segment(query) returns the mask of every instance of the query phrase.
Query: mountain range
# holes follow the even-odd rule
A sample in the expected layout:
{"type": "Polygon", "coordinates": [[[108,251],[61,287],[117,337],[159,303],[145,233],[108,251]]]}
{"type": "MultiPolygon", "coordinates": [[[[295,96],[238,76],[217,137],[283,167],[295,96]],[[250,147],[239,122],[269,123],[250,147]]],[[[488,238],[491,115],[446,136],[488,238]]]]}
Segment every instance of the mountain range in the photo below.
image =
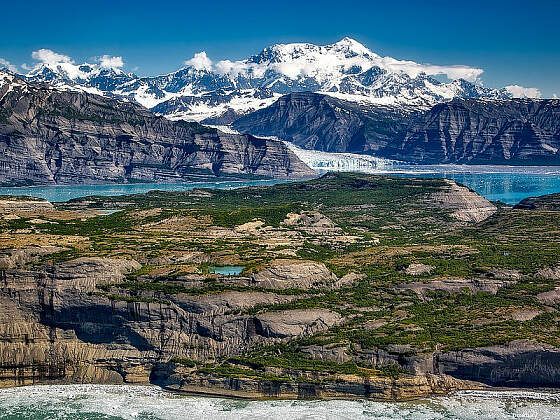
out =
{"type": "Polygon", "coordinates": [[[236,117],[271,105],[282,95],[303,91],[319,92],[348,101],[363,102],[378,106],[397,106],[406,109],[426,109],[437,103],[450,100],[457,97],[506,99],[514,96],[509,88],[493,89],[487,88],[476,82],[479,70],[463,66],[443,67],[426,65],[380,56],[351,38],[345,38],[333,44],[322,46],[306,43],[280,44],[271,46],[244,60],[236,61],[225,60],[214,63],[202,52],[197,54],[176,72],[158,76],[144,77],[125,72],[118,68],[95,63],[74,64],[71,60],[46,60],[24,76],[31,82],[47,82],[56,87],[71,90],[82,90],[107,96],[115,96],[136,102],[167,118],[200,121],[211,118],[226,117],[223,121],[230,122],[236,117]],[[439,80],[444,73],[447,80],[439,80]]]}
{"type": "Polygon", "coordinates": [[[458,163],[477,164],[560,165],[560,99],[501,99],[455,98],[451,101],[439,103],[426,110],[421,109],[405,112],[399,107],[377,107],[343,100],[326,95],[307,92],[286,95],[270,106],[246,115],[234,121],[232,126],[235,130],[256,135],[277,137],[293,143],[304,149],[338,152],[364,153],[378,157],[424,164],[458,163]]]}
{"type": "Polygon", "coordinates": [[[213,62],[204,52],[198,53],[179,70],[166,75],[143,77],[121,71],[120,64],[106,59],[95,63],[76,64],[68,57],[41,49],[42,61],[25,75],[3,74],[6,87],[0,104],[5,125],[0,127],[6,141],[1,144],[7,158],[1,163],[30,183],[38,177],[57,182],[85,182],[137,180],[139,164],[153,169],[140,175],[141,180],[177,179],[204,169],[209,176],[240,174],[287,177],[309,174],[309,169],[281,143],[253,137],[274,137],[291,142],[304,149],[368,154],[376,157],[425,164],[454,163],[479,164],[560,165],[560,100],[554,99],[515,98],[520,94],[515,86],[493,89],[482,86],[478,80],[481,70],[465,66],[443,66],[427,65],[380,56],[353,39],[346,38],[325,47],[303,43],[274,45],[245,60],[213,62]],[[129,136],[134,140],[118,151],[111,146],[102,160],[92,148],[87,155],[96,162],[113,161],[113,167],[94,174],[88,173],[88,165],[78,165],[68,172],[56,165],[61,160],[42,161],[45,151],[59,150],[64,137],[66,154],[75,158],[74,148],[80,148],[73,125],[78,123],[89,140],[96,138],[90,146],[96,148],[100,131],[108,143],[129,136]],[[20,163],[22,155],[35,160],[37,151],[14,154],[14,145],[22,138],[27,139],[17,147],[30,147],[30,139],[41,138],[40,163],[20,163]],[[128,117],[140,122],[133,128],[123,126],[123,109],[128,117]],[[19,168],[43,168],[40,176],[30,175],[33,170],[14,170],[15,161],[19,168]],[[136,139],[150,143],[138,151],[136,139]],[[197,121],[220,129],[191,125],[197,121]],[[227,156],[215,154],[216,150],[228,150],[227,156]],[[186,154],[185,142],[192,146],[186,154]],[[45,99],[60,101],[52,104],[45,99]]]}

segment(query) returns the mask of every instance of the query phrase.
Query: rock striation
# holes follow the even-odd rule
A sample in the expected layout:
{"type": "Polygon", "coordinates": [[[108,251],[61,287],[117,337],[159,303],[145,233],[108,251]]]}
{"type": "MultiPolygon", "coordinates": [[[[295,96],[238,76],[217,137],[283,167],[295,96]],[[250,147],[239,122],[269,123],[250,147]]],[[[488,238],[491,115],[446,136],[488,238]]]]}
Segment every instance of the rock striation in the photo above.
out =
{"type": "Polygon", "coordinates": [[[560,100],[455,98],[451,101],[435,105],[425,112],[415,109],[375,106],[350,102],[320,94],[305,92],[285,95],[268,107],[248,114],[236,120],[232,125],[238,131],[257,135],[274,136],[294,143],[302,148],[330,152],[345,152],[366,153],[379,157],[426,164],[447,163],[486,164],[543,164],[554,165],[560,163],[560,100]]]}
{"type": "Polygon", "coordinates": [[[437,104],[410,125],[395,158],[424,163],[517,164],[542,164],[555,165],[560,163],[560,100],[555,99],[543,100],[521,99],[497,100],[456,99],[447,103],[437,104]]]}
{"type": "Polygon", "coordinates": [[[253,284],[259,287],[274,289],[288,289],[292,288],[307,289],[314,287],[328,287],[337,280],[336,276],[328,270],[324,264],[313,262],[294,262],[290,260],[277,260],[268,267],[254,274],[251,280],[253,284]]]}
{"type": "Polygon", "coordinates": [[[458,184],[451,180],[444,180],[448,187],[436,192],[431,195],[429,200],[440,208],[451,211],[451,217],[464,222],[480,222],[486,219],[496,212],[497,208],[485,198],[477,194],[473,191],[466,187],[458,184]]]}
{"type": "Polygon", "coordinates": [[[185,179],[206,179],[220,176],[241,177],[293,178],[313,176],[313,172],[282,143],[246,135],[228,134],[193,123],[175,122],[154,115],[140,106],[81,92],[58,91],[47,86],[28,83],[0,71],[0,184],[9,185],[36,184],[59,184],[178,181],[185,179]]]}

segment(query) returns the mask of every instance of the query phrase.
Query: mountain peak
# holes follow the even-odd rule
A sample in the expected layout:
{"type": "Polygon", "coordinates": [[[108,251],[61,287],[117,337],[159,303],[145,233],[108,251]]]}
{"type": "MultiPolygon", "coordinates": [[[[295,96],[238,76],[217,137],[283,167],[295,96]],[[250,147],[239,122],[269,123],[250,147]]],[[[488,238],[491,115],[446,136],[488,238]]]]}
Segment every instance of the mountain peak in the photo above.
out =
{"type": "Polygon", "coordinates": [[[347,36],[338,41],[330,46],[337,47],[340,49],[345,49],[356,53],[360,55],[374,54],[369,49],[359,42],[352,38],[347,36]]]}

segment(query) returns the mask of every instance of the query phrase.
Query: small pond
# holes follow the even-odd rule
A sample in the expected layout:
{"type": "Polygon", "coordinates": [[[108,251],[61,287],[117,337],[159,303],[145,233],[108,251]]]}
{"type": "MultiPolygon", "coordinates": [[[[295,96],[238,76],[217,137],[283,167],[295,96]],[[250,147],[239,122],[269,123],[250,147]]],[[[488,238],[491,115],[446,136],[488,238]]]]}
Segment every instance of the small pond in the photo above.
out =
{"type": "Polygon", "coordinates": [[[238,275],[243,271],[244,267],[242,266],[212,266],[214,267],[209,267],[209,272],[211,273],[218,274],[226,276],[236,276],[238,275]]]}

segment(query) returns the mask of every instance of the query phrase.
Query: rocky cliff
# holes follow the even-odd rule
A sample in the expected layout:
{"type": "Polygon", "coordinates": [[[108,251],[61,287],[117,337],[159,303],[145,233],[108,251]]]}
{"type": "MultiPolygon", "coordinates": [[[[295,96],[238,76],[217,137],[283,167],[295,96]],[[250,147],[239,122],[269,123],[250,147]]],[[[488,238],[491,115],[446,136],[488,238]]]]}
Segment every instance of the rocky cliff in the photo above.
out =
{"type": "Polygon", "coordinates": [[[381,157],[420,163],[521,164],[545,164],[554,165],[560,163],[560,100],[509,99],[505,100],[479,99],[458,99],[436,105],[426,112],[408,109],[357,104],[314,93],[299,93],[284,96],[271,106],[240,118],[233,123],[233,127],[241,132],[274,136],[293,142],[302,148],[334,152],[349,152],[366,153],[381,157]]]}
{"type": "Polygon", "coordinates": [[[277,137],[294,143],[302,148],[330,152],[346,152],[371,153],[381,156],[386,156],[385,149],[389,148],[397,139],[405,136],[407,119],[409,114],[386,107],[374,107],[342,100],[330,96],[306,92],[286,95],[277,100],[273,105],[237,119],[231,126],[238,131],[277,137]]]}
{"type": "Polygon", "coordinates": [[[437,105],[410,126],[399,150],[395,152],[395,157],[425,163],[444,163],[455,162],[459,163],[532,164],[541,164],[556,165],[560,163],[560,100],[537,100],[521,99],[499,100],[456,99],[448,103],[437,105]]]}
{"type": "Polygon", "coordinates": [[[49,184],[175,181],[190,178],[202,179],[223,176],[245,177],[249,176],[281,178],[311,176],[312,171],[281,143],[257,138],[249,135],[233,135],[206,128],[194,123],[174,122],[155,116],[140,106],[85,93],[57,91],[46,86],[28,83],[6,73],[0,73],[0,184],[49,184]]]}

